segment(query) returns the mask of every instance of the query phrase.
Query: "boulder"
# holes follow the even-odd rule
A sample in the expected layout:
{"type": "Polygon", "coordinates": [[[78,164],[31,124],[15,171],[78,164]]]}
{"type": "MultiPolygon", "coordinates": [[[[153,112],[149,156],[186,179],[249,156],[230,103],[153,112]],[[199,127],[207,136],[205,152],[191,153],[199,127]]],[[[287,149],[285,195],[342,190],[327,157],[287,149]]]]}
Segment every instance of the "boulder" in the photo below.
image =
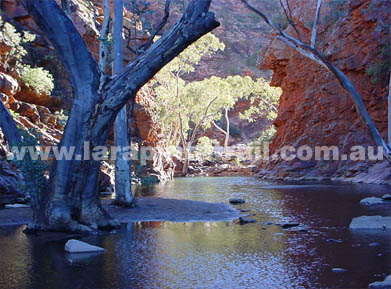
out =
{"type": "Polygon", "coordinates": [[[380,229],[384,230],[385,229],[391,229],[391,217],[375,216],[362,216],[353,219],[349,227],[351,229],[380,229]]]}
{"type": "Polygon", "coordinates": [[[65,251],[69,253],[85,253],[100,252],[104,252],[107,251],[103,248],[91,245],[87,243],[77,240],[72,239],[68,241],[67,241],[65,245],[65,251]]]}
{"type": "Polygon", "coordinates": [[[384,281],[380,281],[374,282],[370,284],[369,284],[368,288],[373,289],[390,289],[391,287],[391,275],[390,275],[386,277],[384,281]]]}
{"type": "Polygon", "coordinates": [[[6,207],[4,208],[10,208],[8,209],[17,208],[28,208],[31,206],[24,204],[9,204],[4,206],[6,207]]]}
{"type": "Polygon", "coordinates": [[[294,227],[298,227],[300,224],[301,223],[293,222],[291,223],[283,223],[279,225],[284,229],[292,228],[294,227]]]}
{"type": "Polygon", "coordinates": [[[349,271],[347,269],[339,268],[332,268],[332,272],[337,273],[343,273],[349,271]]]}
{"type": "Polygon", "coordinates": [[[382,196],[382,199],[385,201],[391,201],[391,194],[386,194],[382,196]]]}
{"type": "Polygon", "coordinates": [[[16,79],[15,79],[11,76],[0,72],[0,92],[4,93],[8,95],[12,95],[19,91],[19,85],[16,79]]]}
{"type": "Polygon", "coordinates": [[[36,123],[40,121],[40,116],[37,108],[35,105],[23,102],[19,102],[20,105],[18,111],[17,111],[19,114],[28,118],[34,123],[36,123]]]}
{"type": "Polygon", "coordinates": [[[381,198],[373,197],[370,197],[366,198],[360,201],[360,204],[363,205],[368,205],[383,204],[384,202],[381,198]]]}
{"type": "Polygon", "coordinates": [[[249,219],[244,217],[240,217],[239,220],[239,224],[243,224],[256,223],[256,220],[252,219],[249,219]]]}
{"type": "Polygon", "coordinates": [[[235,204],[233,205],[240,204],[244,204],[245,202],[245,200],[244,199],[236,198],[231,198],[229,201],[230,204],[235,204]]]}
{"type": "Polygon", "coordinates": [[[342,240],[334,239],[325,239],[323,240],[327,243],[342,243],[343,241],[342,240]]]}

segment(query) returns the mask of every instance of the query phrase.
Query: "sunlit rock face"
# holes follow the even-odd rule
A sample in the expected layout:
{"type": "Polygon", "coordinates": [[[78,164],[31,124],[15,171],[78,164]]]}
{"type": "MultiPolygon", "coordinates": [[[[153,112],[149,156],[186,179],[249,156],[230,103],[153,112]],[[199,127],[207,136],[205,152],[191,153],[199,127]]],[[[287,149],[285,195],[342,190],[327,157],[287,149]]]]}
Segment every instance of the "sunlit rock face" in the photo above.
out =
{"type": "MultiPolygon", "coordinates": [[[[275,124],[278,129],[277,134],[271,145],[272,152],[286,145],[298,146],[303,145],[335,145],[344,153],[349,152],[351,147],[357,145],[374,145],[350,98],[333,75],[315,63],[286,46],[281,45],[280,41],[273,39],[263,51],[261,68],[273,70],[272,84],[281,87],[284,91],[282,96],[278,114],[275,124]]],[[[341,2],[342,1],[324,1],[318,37],[318,48],[351,79],[364,100],[366,106],[382,135],[386,138],[387,116],[387,100],[389,75],[390,43],[386,28],[391,21],[391,2],[376,0],[350,0],[340,7],[332,3],[341,2]]],[[[305,164],[296,160],[289,162],[279,160],[261,165],[265,169],[273,171],[269,176],[298,178],[339,177],[351,178],[360,181],[368,181],[365,177],[365,173],[377,174],[379,177],[371,177],[369,181],[378,182],[389,180],[390,171],[385,171],[383,167],[376,172],[370,169],[374,162],[330,161],[318,161],[305,164]]],[[[316,6],[312,1],[293,0],[292,5],[294,19],[301,33],[302,38],[309,40],[316,6]]],[[[287,31],[296,37],[294,30],[289,27],[287,31]]],[[[263,170],[262,175],[267,174],[263,170]]]]}

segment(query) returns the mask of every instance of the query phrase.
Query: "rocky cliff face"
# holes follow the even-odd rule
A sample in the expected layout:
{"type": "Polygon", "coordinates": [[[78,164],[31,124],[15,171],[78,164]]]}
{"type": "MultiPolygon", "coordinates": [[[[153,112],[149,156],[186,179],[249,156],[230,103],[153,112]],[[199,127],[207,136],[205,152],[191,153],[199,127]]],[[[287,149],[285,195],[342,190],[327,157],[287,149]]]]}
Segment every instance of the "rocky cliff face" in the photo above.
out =
{"type": "MultiPolygon", "coordinates": [[[[261,67],[273,70],[272,84],[283,89],[278,115],[275,124],[278,130],[276,136],[271,145],[271,151],[274,152],[283,146],[290,145],[297,147],[301,145],[318,146],[338,146],[340,153],[349,153],[354,145],[374,145],[365,126],[359,118],[352,101],[331,73],[282,44],[277,40],[273,40],[263,52],[261,67]]],[[[318,48],[351,79],[361,95],[370,114],[382,134],[386,138],[387,114],[387,103],[386,99],[388,86],[390,63],[390,36],[389,32],[391,20],[391,2],[378,0],[363,0],[333,1],[325,1],[320,28],[318,48]]],[[[277,178],[290,177],[295,179],[340,178],[350,179],[354,181],[389,182],[391,170],[387,165],[368,161],[300,161],[296,159],[288,162],[278,159],[262,164],[260,175],[277,178]]],[[[309,39],[315,6],[315,2],[292,1],[294,11],[293,16],[304,38],[309,39]]],[[[295,33],[289,28],[289,33],[295,33]]]]}

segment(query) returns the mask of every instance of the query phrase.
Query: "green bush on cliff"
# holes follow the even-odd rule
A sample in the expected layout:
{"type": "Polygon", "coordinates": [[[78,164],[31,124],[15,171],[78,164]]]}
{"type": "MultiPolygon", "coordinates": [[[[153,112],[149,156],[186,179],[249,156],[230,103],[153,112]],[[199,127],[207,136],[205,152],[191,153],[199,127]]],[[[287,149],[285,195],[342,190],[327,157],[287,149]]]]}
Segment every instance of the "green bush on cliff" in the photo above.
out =
{"type": "Polygon", "coordinates": [[[0,27],[3,29],[0,29],[0,40],[10,47],[10,50],[5,54],[0,56],[0,64],[5,71],[11,71],[15,72],[19,74],[23,67],[22,62],[23,57],[27,54],[27,50],[22,46],[27,43],[31,42],[35,40],[35,35],[28,32],[21,33],[17,32],[14,26],[8,23],[3,21],[0,16],[0,27]]]}
{"type": "Polygon", "coordinates": [[[54,79],[50,72],[42,68],[43,67],[32,68],[29,66],[24,66],[24,67],[21,73],[21,79],[24,84],[39,94],[43,94],[50,95],[50,94],[54,88],[54,79]]]}

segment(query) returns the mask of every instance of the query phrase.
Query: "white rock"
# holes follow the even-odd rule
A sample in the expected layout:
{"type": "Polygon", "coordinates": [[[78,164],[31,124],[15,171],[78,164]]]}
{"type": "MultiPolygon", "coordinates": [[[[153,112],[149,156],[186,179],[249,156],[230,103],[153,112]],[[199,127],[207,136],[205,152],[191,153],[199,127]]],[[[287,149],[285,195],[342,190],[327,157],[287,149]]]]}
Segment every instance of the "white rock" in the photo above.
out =
{"type": "Polygon", "coordinates": [[[382,199],[386,201],[390,201],[391,199],[391,194],[386,194],[382,196],[382,199]]]}
{"type": "Polygon", "coordinates": [[[30,207],[29,205],[21,204],[9,204],[4,206],[6,207],[4,208],[26,208],[30,207]]]}
{"type": "Polygon", "coordinates": [[[375,216],[362,216],[353,219],[349,227],[351,229],[391,229],[391,217],[375,216]]]}
{"type": "Polygon", "coordinates": [[[383,204],[384,202],[381,198],[373,197],[370,197],[366,198],[360,201],[360,204],[365,205],[366,205],[383,204]]]}
{"type": "Polygon", "coordinates": [[[72,240],[67,241],[67,242],[65,245],[65,251],[69,252],[70,253],[80,253],[99,252],[103,252],[107,251],[103,248],[91,245],[87,243],[77,240],[72,239],[72,240]]]}
{"type": "Polygon", "coordinates": [[[379,281],[369,284],[369,288],[372,289],[390,289],[391,287],[391,275],[390,275],[386,277],[384,281],[379,281]]]}
{"type": "Polygon", "coordinates": [[[332,272],[337,273],[343,273],[349,271],[347,269],[339,268],[332,268],[332,272]]]}

